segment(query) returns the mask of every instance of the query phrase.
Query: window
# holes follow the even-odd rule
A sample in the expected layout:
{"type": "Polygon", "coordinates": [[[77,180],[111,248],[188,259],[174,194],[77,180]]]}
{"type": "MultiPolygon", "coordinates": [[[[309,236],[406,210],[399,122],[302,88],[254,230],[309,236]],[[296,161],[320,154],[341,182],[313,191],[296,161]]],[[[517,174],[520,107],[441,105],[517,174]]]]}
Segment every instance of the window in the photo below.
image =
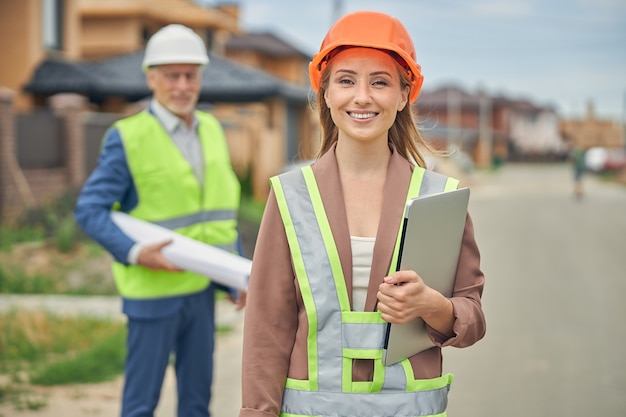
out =
{"type": "Polygon", "coordinates": [[[212,51],[214,46],[213,44],[215,35],[213,30],[211,29],[207,29],[205,33],[207,50],[210,51],[212,51]]]}
{"type": "Polygon", "coordinates": [[[62,50],[63,42],[63,0],[41,0],[42,4],[42,39],[44,47],[49,50],[62,50]]]}

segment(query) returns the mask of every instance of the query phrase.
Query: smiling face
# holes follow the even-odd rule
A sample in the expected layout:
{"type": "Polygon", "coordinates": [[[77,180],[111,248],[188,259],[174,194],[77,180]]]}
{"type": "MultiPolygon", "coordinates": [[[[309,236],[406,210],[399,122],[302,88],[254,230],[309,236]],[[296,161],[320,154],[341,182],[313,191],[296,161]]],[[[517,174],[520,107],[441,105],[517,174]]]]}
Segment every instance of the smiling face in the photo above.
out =
{"type": "Polygon", "coordinates": [[[196,106],[201,87],[201,66],[194,64],[169,64],[150,68],[147,74],[147,79],[148,85],[157,101],[166,108],[189,124],[196,106]]]}
{"type": "Polygon", "coordinates": [[[343,138],[361,142],[387,142],[388,131],[395,121],[397,112],[403,109],[407,104],[409,91],[409,87],[402,87],[399,72],[399,66],[391,56],[385,52],[375,49],[358,47],[344,50],[333,57],[330,63],[330,76],[324,94],[324,101],[339,132],[339,141],[343,138]]]}

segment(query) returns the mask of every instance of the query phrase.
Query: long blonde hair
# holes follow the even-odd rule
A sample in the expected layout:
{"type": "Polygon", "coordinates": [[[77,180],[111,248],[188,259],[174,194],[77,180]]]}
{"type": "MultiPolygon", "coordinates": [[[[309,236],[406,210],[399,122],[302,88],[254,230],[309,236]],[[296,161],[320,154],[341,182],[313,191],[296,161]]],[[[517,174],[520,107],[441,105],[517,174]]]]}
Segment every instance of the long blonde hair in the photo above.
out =
{"type": "MultiPolygon", "coordinates": [[[[410,103],[407,103],[403,110],[399,111],[393,124],[389,130],[388,140],[395,148],[400,155],[421,167],[426,167],[426,163],[421,148],[429,152],[438,153],[422,137],[417,126],[417,115],[410,103]]],[[[332,66],[332,60],[322,73],[320,85],[316,98],[317,105],[321,127],[321,145],[317,157],[318,159],[329,150],[338,139],[338,129],[332,119],[330,110],[326,104],[324,97],[325,91],[327,90],[332,66]]],[[[410,88],[412,82],[409,78],[409,74],[398,65],[398,72],[400,75],[401,89],[410,88]]]]}

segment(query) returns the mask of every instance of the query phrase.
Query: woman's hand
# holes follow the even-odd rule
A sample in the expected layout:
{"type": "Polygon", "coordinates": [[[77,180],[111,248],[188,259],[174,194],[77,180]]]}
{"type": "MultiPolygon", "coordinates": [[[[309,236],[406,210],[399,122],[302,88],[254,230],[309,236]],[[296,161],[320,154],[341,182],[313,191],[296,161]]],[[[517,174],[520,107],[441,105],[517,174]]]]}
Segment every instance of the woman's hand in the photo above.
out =
{"type": "Polygon", "coordinates": [[[378,309],[381,313],[383,319],[391,323],[401,324],[406,323],[417,317],[421,317],[427,324],[444,335],[452,336],[452,328],[454,321],[452,302],[447,298],[437,291],[427,286],[422,279],[415,271],[406,270],[396,272],[384,278],[384,282],[380,285],[377,296],[378,300],[378,309]]]}

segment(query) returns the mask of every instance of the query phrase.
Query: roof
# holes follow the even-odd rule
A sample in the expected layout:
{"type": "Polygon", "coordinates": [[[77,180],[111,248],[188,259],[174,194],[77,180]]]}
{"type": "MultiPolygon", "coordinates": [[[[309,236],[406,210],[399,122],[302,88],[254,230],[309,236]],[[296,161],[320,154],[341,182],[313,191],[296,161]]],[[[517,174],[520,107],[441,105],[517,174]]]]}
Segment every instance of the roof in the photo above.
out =
{"type": "Polygon", "coordinates": [[[416,104],[418,107],[422,106],[433,107],[446,106],[451,97],[454,97],[454,99],[458,105],[472,107],[479,107],[480,99],[478,95],[473,95],[468,93],[462,89],[455,86],[446,86],[430,91],[423,91],[418,98],[416,104]]]}
{"type": "Polygon", "coordinates": [[[304,58],[308,61],[312,57],[299,49],[286,42],[272,33],[268,32],[260,32],[258,33],[249,33],[233,36],[226,42],[225,49],[231,51],[242,51],[253,50],[274,57],[299,57],[304,58]]]}
{"type": "Polygon", "coordinates": [[[453,100],[453,103],[464,108],[479,108],[481,104],[481,99],[486,98],[490,101],[490,106],[507,107],[520,113],[531,114],[535,114],[545,112],[554,112],[554,107],[547,105],[537,105],[526,99],[512,99],[501,95],[495,96],[489,95],[485,92],[479,91],[473,94],[455,86],[444,86],[434,90],[422,92],[416,103],[418,109],[428,111],[437,108],[447,107],[449,101],[453,100]]]}
{"type": "MultiPolygon", "coordinates": [[[[76,93],[86,95],[91,102],[102,102],[106,96],[120,96],[133,103],[151,95],[141,68],[144,50],[135,53],[123,55],[96,62],[74,61],[47,59],[38,66],[29,82],[24,86],[23,90],[30,93],[41,94],[76,93]]],[[[308,88],[287,83],[260,70],[233,61],[218,55],[209,53],[210,62],[203,74],[202,87],[200,95],[200,102],[248,102],[261,101],[271,98],[282,98],[288,101],[306,103],[308,99],[308,88]]]]}
{"type": "Polygon", "coordinates": [[[125,1],[95,1],[80,1],[78,5],[81,17],[90,19],[123,18],[138,18],[152,22],[157,26],[164,26],[171,23],[176,23],[185,25],[195,29],[220,29],[236,33],[240,31],[237,18],[226,12],[221,7],[211,7],[200,5],[197,1],[181,0],[169,0],[149,1],[145,0],[125,1]]]}

